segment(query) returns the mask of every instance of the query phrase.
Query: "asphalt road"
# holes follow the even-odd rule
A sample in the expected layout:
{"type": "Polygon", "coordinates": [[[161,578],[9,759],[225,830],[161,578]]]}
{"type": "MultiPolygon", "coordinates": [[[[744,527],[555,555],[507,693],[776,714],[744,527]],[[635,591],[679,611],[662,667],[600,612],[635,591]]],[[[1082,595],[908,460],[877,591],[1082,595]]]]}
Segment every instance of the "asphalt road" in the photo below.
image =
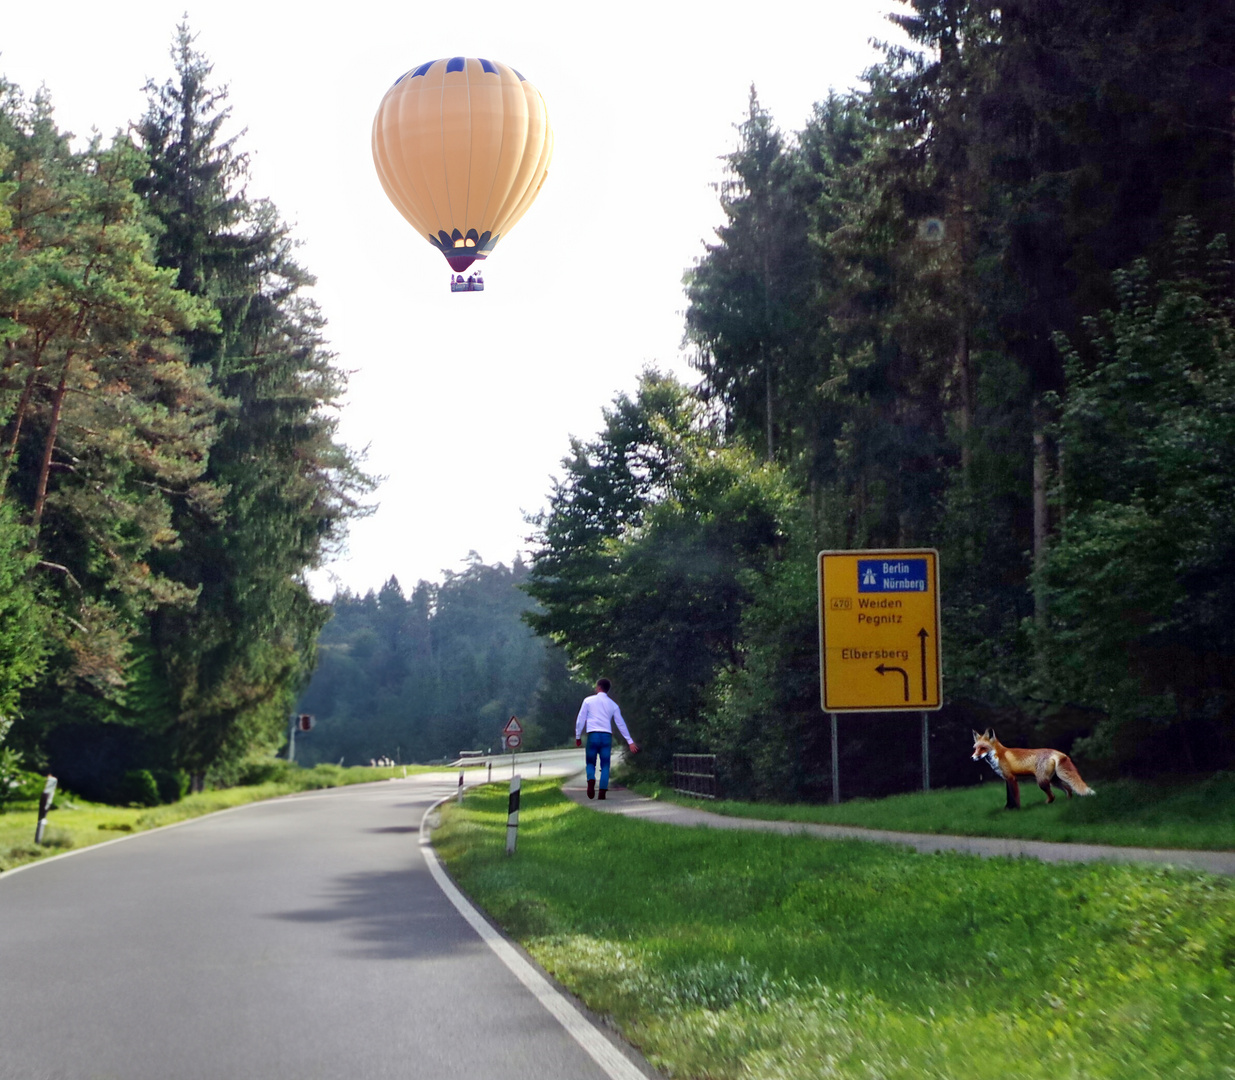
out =
{"type": "Polygon", "coordinates": [[[457,774],[338,789],[248,806],[0,877],[0,1078],[7,1080],[300,1080],[351,1078],[607,1080],[607,1076],[470,927],[432,878],[418,842],[425,808],[455,788],[457,774]]]}

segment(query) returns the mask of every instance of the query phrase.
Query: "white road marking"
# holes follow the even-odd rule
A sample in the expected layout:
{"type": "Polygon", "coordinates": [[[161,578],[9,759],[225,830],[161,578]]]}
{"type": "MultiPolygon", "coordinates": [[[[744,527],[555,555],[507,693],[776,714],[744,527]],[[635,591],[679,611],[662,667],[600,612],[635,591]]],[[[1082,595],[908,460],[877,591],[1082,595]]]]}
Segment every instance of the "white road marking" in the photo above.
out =
{"type": "Polygon", "coordinates": [[[142,837],[192,824],[211,818],[278,802],[303,801],[326,797],[353,788],[358,788],[391,781],[406,782],[426,777],[437,780],[438,773],[424,773],[408,777],[366,782],[359,785],[343,785],[338,787],[297,792],[224,808],[156,827],[128,833],[122,836],[72,849],[11,868],[0,873],[0,881],[6,880],[19,873],[49,864],[67,858],[83,854],[142,837]]]}
{"type": "Polygon", "coordinates": [[[496,931],[457,888],[446,873],[429,839],[428,822],[431,816],[451,795],[430,807],[423,816],[420,831],[420,844],[427,864],[436,882],[453,905],[503,963],[563,1027],[566,1031],[612,1080],[646,1080],[646,1075],[618,1051],[558,988],[554,986],[496,931]]]}

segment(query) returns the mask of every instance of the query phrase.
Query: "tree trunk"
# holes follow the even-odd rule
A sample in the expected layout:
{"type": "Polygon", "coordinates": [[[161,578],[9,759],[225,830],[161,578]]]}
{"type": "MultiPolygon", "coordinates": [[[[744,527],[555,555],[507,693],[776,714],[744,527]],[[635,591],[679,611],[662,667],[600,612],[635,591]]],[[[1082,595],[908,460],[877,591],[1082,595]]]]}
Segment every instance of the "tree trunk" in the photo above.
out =
{"type": "MultiPolygon", "coordinates": [[[[773,424],[773,404],[771,361],[765,358],[764,362],[765,372],[765,392],[767,459],[769,463],[773,461],[774,455],[773,424]]],[[[761,344],[761,352],[765,351],[761,344]]]]}
{"type": "Polygon", "coordinates": [[[72,359],[71,354],[65,361],[61,377],[54,396],[37,486],[31,521],[34,532],[37,535],[45,505],[51,464],[54,452],[63,403],[67,390],[68,378],[72,359]]]}
{"type": "MultiPolygon", "coordinates": [[[[5,472],[7,477],[7,472],[16,453],[23,421],[39,375],[42,368],[41,358],[36,358],[30,374],[27,379],[17,406],[12,423],[12,433],[5,455],[5,472]]],[[[3,491],[0,491],[0,498],[3,498],[3,491]]]]}
{"type": "Polygon", "coordinates": [[[1036,401],[1032,408],[1033,442],[1033,487],[1032,498],[1033,520],[1033,584],[1035,621],[1040,629],[1045,625],[1047,611],[1045,589],[1043,578],[1048,538],[1048,514],[1047,491],[1049,466],[1047,441],[1041,407],[1036,401]]]}
{"type": "Polygon", "coordinates": [[[973,392],[968,319],[962,310],[958,335],[957,350],[957,366],[960,396],[960,411],[959,422],[961,438],[961,460],[963,488],[968,492],[971,488],[972,447],[970,437],[974,421],[973,392]]]}

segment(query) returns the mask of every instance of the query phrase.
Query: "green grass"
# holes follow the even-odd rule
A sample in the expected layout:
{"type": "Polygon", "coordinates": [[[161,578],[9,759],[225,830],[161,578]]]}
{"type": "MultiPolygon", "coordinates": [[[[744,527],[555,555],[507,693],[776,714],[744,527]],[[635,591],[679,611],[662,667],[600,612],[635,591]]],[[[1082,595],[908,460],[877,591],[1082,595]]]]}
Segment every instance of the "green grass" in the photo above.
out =
{"type": "Polygon", "coordinates": [[[506,786],[492,785],[469,792],[462,809],[448,804],[433,841],[461,886],[588,1006],[613,1018],[625,1035],[671,1076],[720,1080],[830,1077],[893,1080],[1235,1078],[1235,882],[1198,873],[1101,863],[1056,865],[953,854],[921,855],[893,845],[675,827],[593,813],[564,799],[555,781],[525,781],[518,853],[504,856],[506,786]]]}
{"type": "Polygon", "coordinates": [[[664,785],[645,782],[630,785],[641,794],[730,816],[857,826],[889,830],[1135,846],[1235,851],[1235,772],[1219,772],[1206,778],[1148,783],[1124,779],[1096,786],[1096,796],[1068,799],[1060,794],[1050,806],[1034,783],[1021,783],[1022,810],[1006,811],[1004,784],[997,783],[900,795],[879,799],[856,799],[836,805],[781,804],[699,799],[678,795],[664,785]]]}
{"type": "MultiPolygon", "coordinates": [[[[41,846],[34,844],[38,802],[9,803],[0,813],[0,872],[73,848],[89,846],[130,833],[143,831],[236,806],[304,791],[403,777],[404,767],[379,768],[320,765],[312,769],[294,769],[284,772],[285,780],[209,791],[188,796],[177,802],[151,808],[131,806],[124,807],[93,803],[62,792],[58,794],[41,846]]],[[[441,770],[426,766],[406,766],[407,775],[441,770]]]]}

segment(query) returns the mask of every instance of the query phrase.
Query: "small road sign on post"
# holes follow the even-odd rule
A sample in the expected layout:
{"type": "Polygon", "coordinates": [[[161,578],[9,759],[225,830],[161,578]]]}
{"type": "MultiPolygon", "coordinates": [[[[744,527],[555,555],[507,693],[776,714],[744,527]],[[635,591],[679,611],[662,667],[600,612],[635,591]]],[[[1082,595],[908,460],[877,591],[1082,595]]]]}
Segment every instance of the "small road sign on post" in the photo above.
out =
{"type": "Polygon", "coordinates": [[[297,733],[308,734],[315,725],[315,718],[309,714],[291,714],[289,727],[287,760],[290,762],[295,760],[295,742],[297,733]]]}
{"type": "Polygon", "coordinates": [[[512,715],[503,729],[503,738],[504,748],[512,754],[512,778],[514,775],[514,764],[513,753],[521,747],[523,728],[517,717],[512,715]]]}

